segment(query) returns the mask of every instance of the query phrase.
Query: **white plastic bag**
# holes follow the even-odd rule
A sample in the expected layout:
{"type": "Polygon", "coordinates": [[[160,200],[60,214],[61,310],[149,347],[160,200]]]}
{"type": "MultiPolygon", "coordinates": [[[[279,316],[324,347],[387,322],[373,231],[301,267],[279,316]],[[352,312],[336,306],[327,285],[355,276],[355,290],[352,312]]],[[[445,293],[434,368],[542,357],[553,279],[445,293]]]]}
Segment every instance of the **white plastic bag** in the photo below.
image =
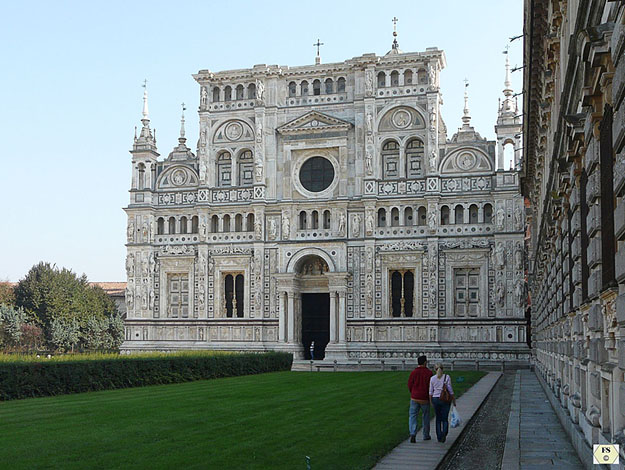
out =
{"type": "Polygon", "coordinates": [[[455,405],[452,405],[451,412],[451,427],[454,428],[458,427],[462,422],[462,420],[455,405]]]}

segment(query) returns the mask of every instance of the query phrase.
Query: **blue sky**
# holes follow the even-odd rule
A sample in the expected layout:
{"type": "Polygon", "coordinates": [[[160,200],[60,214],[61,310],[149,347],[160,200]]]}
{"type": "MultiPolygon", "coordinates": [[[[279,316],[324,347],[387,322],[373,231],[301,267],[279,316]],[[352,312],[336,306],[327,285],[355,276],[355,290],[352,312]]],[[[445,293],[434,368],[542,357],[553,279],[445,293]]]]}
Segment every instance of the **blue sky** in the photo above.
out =
{"type": "MultiPolygon", "coordinates": [[[[469,79],[471,122],[484,137],[493,138],[498,99],[502,94],[504,75],[504,49],[510,37],[522,34],[522,0],[422,1],[357,1],[329,2],[237,1],[224,2],[205,1],[5,2],[0,7],[0,212],[3,222],[0,227],[0,280],[19,281],[33,264],[43,260],[86,274],[93,281],[125,281],[124,263],[126,218],[122,208],[127,204],[130,179],[130,153],[134,127],[140,125],[143,79],[148,78],[151,125],[156,128],[159,152],[166,156],[177,142],[181,101],[187,103],[187,138],[194,147],[197,137],[198,89],[191,75],[201,69],[220,70],[251,67],[256,64],[304,65],[314,63],[316,38],[322,39],[322,62],[338,62],[370,52],[384,55],[392,44],[392,16],[398,16],[398,38],[402,51],[421,51],[433,46],[445,50],[448,66],[440,75],[444,101],[443,113],[450,135],[461,125],[464,77],[469,79]]],[[[522,45],[519,39],[510,45],[511,65],[522,64],[522,45]]],[[[514,90],[521,90],[522,71],[512,74],[514,90]]]]}

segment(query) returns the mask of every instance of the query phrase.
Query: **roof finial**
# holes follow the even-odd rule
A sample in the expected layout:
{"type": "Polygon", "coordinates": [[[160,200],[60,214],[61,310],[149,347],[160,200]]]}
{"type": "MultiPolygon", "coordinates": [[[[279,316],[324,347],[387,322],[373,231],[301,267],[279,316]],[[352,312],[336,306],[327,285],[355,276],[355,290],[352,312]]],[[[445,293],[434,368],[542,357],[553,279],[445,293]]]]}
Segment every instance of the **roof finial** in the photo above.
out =
{"type": "Polygon", "coordinates": [[[464,81],[465,85],[464,98],[464,107],[462,121],[463,121],[463,125],[468,126],[471,119],[470,114],[468,102],[468,90],[469,82],[467,78],[465,78],[464,81]]]}
{"type": "Polygon", "coordinates": [[[393,38],[392,49],[398,51],[399,49],[399,45],[397,39],[397,32],[396,25],[398,21],[398,20],[395,16],[392,20],[393,24],[393,38]]]}
{"type": "Polygon", "coordinates": [[[315,60],[315,65],[319,65],[321,63],[320,52],[320,46],[324,45],[324,43],[321,43],[320,40],[319,38],[317,41],[318,42],[312,45],[317,47],[317,54],[315,60]]]}
{"type": "Polygon", "coordinates": [[[143,102],[142,121],[149,121],[148,100],[147,83],[147,79],[145,79],[142,86],[144,89],[143,102]]]}
{"type": "Polygon", "coordinates": [[[508,98],[511,94],[512,96],[513,91],[511,88],[510,74],[509,55],[509,45],[506,45],[505,51],[502,52],[506,55],[505,69],[506,69],[504,85],[504,96],[505,94],[508,98]]]}
{"type": "Polygon", "coordinates": [[[182,109],[181,119],[181,123],[180,136],[179,141],[184,141],[186,140],[185,135],[185,129],[184,125],[185,123],[184,112],[186,109],[184,101],[181,105],[182,109]]]}

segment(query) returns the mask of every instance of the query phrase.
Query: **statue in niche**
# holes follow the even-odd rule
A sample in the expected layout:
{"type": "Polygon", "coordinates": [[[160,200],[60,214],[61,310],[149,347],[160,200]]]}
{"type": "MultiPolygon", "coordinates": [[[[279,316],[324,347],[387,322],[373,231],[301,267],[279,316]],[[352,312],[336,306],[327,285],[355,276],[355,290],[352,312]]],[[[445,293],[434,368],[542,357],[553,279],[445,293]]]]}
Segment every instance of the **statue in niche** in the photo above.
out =
{"type": "Polygon", "coordinates": [[[361,216],[360,214],[355,214],[352,220],[352,236],[357,238],[360,234],[361,216]]]}
{"type": "Polygon", "coordinates": [[[433,109],[430,113],[429,115],[430,125],[430,129],[431,131],[435,131],[436,127],[436,123],[437,117],[436,110],[433,109]]]}
{"type": "Polygon", "coordinates": [[[504,230],[505,216],[505,211],[501,207],[497,210],[496,215],[496,224],[499,231],[504,230]]]}
{"type": "Polygon", "coordinates": [[[339,218],[338,231],[338,235],[342,237],[345,233],[346,218],[345,214],[341,211],[339,218]]]}
{"type": "Polygon", "coordinates": [[[207,105],[208,94],[206,88],[207,87],[201,87],[201,91],[200,104],[202,108],[205,108],[207,105]]]}
{"type": "Polygon", "coordinates": [[[134,221],[130,220],[127,227],[127,241],[130,243],[134,242],[134,234],[135,228],[134,221]]]}
{"type": "Polygon", "coordinates": [[[430,230],[435,230],[436,228],[436,212],[434,207],[432,207],[428,212],[428,226],[430,230]]]}
{"type": "Polygon", "coordinates": [[[523,268],[523,251],[520,244],[518,244],[518,245],[515,252],[515,262],[516,266],[519,270],[523,268]]]}
{"type": "Polygon", "coordinates": [[[152,310],[154,309],[154,305],[155,295],[154,291],[152,287],[150,287],[148,297],[149,295],[149,309],[152,310]]]}
{"type": "Polygon", "coordinates": [[[263,133],[262,135],[263,129],[262,123],[260,119],[261,118],[259,118],[256,124],[256,142],[261,143],[263,139],[263,133]]]}
{"type": "Polygon", "coordinates": [[[496,265],[497,269],[503,269],[505,265],[505,248],[503,243],[499,243],[496,248],[495,251],[495,255],[496,265]]]}
{"type": "Polygon", "coordinates": [[[207,262],[206,257],[202,251],[200,251],[198,255],[198,269],[201,276],[205,273],[206,267],[207,262]]]}
{"type": "Polygon", "coordinates": [[[149,272],[151,273],[155,273],[156,271],[156,258],[154,252],[150,252],[148,260],[149,260],[149,272]]]}
{"type": "Polygon", "coordinates": [[[372,160],[373,158],[369,150],[366,151],[365,160],[365,169],[367,176],[371,176],[373,172],[373,164],[372,160]]]}
{"type": "Polygon", "coordinates": [[[374,290],[373,277],[371,273],[370,273],[368,275],[367,273],[366,285],[366,290],[367,288],[366,296],[367,306],[370,310],[373,306],[373,300],[374,290]]]}
{"type": "Polygon", "coordinates": [[[201,132],[200,133],[200,147],[203,148],[205,147],[207,140],[207,132],[206,128],[202,128],[201,132]]]}
{"type": "Polygon", "coordinates": [[[264,83],[262,80],[257,80],[256,83],[256,91],[257,99],[259,100],[263,100],[264,96],[264,92],[265,88],[264,83]]]}
{"type": "Polygon", "coordinates": [[[371,134],[373,131],[373,118],[371,113],[367,113],[366,118],[366,128],[367,134],[371,134]]]}
{"type": "Polygon", "coordinates": [[[515,284],[514,292],[515,296],[515,300],[518,307],[523,307],[523,298],[524,288],[523,281],[519,279],[518,279],[515,284]]]}
{"type": "Polygon", "coordinates": [[[208,231],[207,230],[207,226],[206,217],[204,216],[202,216],[202,220],[200,226],[200,236],[204,239],[206,239],[208,231]]]}
{"type": "Polygon", "coordinates": [[[277,224],[275,218],[270,218],[269,221],[269,238],[273,240],[277,239],[277,224]]]}
{"type": "Polygon", "coordinates": [[[514,217],[515,225],[518,230],[522,230],[523,228],[523,220],[522,211],[520,207],[517,207],[514,212],[514,217]]]}
{"type": "Polygon", "coordinates": [[[150,240],[151,231],[150,228],[150,224],[148,220],[145,220],[142,227],[142,233],[143,241],[145,242],[149,242],[150,240]]]}
{"type": "Polygon", "coordinates": [[[262,238],[262,225],[260,221],[261,220],[257,220],[254,225],[255,231],[255,237],[257,240],[261,240],[262,238]]]}
{"type": "Polygon", "coordinates": [[[208,271],[209,275],[212,275],[214,271],[214,267],[215,263],[213,257],[211,256],[208,261],[208,271]]]}
{"type": "Polygon", "coordinates": [[[282,219],[282,237],[284,240],[288,240],[290,236],[290,224],[288,216],[289,215],[283,214],[282,219]]]}
{"type": "Polygon", "coordinates": [[[133,294],[133,290],[128,286],[125,291],[125,297],[126,303],[129,309],[133,308],[134,301],[133,294]]]}
{"type": "Polygon", "coordinates": [[[199,175],[201,183],[206,181],[207,167],[206,162],[204,158],[200,157],[199,168],[199,175]]]}
{"type": "Polygon", "coordinates": [[[436,85],[436,68],[437,68],[435,64],[432,64],[428,65],[428,75],[429,83],[432,87],[436,85]]]}
{"type": "Polygon", "coordinates": [[[127,275],[129,278],[133,276],[135,271],[135,262],[134,257],[132,253],[131,253],[127,255],[126,263],[126,267],[127,275]]]}
{"type": "Polygon", "coordinates": [[[436,161],[437,159],[437,155],[436,150],[432,150],[432,151],[430,154],[430,160],[429,158],[430,167],[432,171],[436,171],[437,169],[437,165],[436,161]]]}
{"type": "Polygon", "coordinates": [[[142,289],[142,308],[145,310],[149,309],[148,308],[148,298],[149,294],[148,293],[148,289],[147,285],[144,285],[142,289]]]}
{"type": "Polygon", "coordinates": [[[373,234],[375,221],[374,220],[374,216],[372,212],[368,212],[366,216],[366,231],[369,235],[373,234]]]}
{"type": "Polygon", "coordinates": [[[373,93],[373,71],[371,70],[366,70],[365,73],[365,91],[368,96],[372,95],[373,93]]]}
{"type": "Polygon", "coordinates": [[[503,280],[499,280],[496,285],[495,298],[498,306],[500,307],[504,307],[505,305],[505,298],[506,292],[503,280]]]}
{"type": "Polygon", "coordinates": [[[204,282],[200,280],[198,287],[198,302],[199,306],[203,307],[205,303],[205,289],[204,282]]]}
{"type": "Polygon", "coordinates": [[[263,157],[261,152],[257,152],[255,162],[255,174],[256,182],[261,182],[263,177],[263,165],[264,167],[263,157]]]}

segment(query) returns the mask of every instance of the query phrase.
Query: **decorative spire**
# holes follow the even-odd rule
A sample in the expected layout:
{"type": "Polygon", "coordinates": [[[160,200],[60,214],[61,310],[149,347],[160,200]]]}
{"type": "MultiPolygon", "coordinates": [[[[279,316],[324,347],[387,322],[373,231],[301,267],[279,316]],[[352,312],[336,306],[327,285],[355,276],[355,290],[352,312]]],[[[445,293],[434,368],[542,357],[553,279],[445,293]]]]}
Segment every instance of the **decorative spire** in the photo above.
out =
{"type": "Polygon", "coordinates": [[[135,135],[133,151],[151,150],[156,151],[156,131],[152,132],[149,125],[150,121],[149,117],[148,104],[147,79],[143,81],[142,87],[144,88],[142,117],[141,121],[143,125],[138,137],[137,136],[135,127],[135,135]]]}
{"type": "Polygon", "coordinates": [[[468,89],[469,83],[468,79],[465,78],[464,83],[465,83],[464,98],[464,105],[462,121],[463,121],[463,126],[469,126],[471,120],[469,107],[468,100],[468,89]]]}
{"type": "Polygon", "coordinates": [[[181,105],[182,108],[181,121],[180,135],[179,139],[178,139],[180,143],[184,143],[186,141],[185,134],[185,129],[184,125],[185,123],[184,112],[186,109],[184,101],[181,105]]]}
{"type": "Polygon", "coordinates": [[[393,23],[393,38],[392,49],[398,51],[399,51],[399,45],[397,39],[397,34],[396,25],[398,21],[398,20],[395,16],[392,21],[393,23]]]}
{"type": "Polygon", "coordinates": [[[320,50],[320,46],[324,45],[324,43],[321,43],[320,40],[319,38],[317,41],[318,42],[312,45],[317,47],[317,54],[315,60],[315,65],[320,65],[321,63],[320,50]]]}
{"type": "Polygon", "coordinates": [[[508,98],[513,94],[513,90],[511,88],[510,74],[509,55],[509,45],[506,45],[506,50],[502,53],[504,53],[506,57],[505,68],[506,72],[505,73],[504,89],[503,91],[504,95],[508,98]]]}
{"type": "MultiPolygon", "coordinates": [[[[147,79],[145,79],[142,86],[144,89],[143,102],[142,121],[147,121],[149,122],[148,99],[147,84],[147,79]]],[[[145,122],[144,125],[146,125],[145,122]]]]}

